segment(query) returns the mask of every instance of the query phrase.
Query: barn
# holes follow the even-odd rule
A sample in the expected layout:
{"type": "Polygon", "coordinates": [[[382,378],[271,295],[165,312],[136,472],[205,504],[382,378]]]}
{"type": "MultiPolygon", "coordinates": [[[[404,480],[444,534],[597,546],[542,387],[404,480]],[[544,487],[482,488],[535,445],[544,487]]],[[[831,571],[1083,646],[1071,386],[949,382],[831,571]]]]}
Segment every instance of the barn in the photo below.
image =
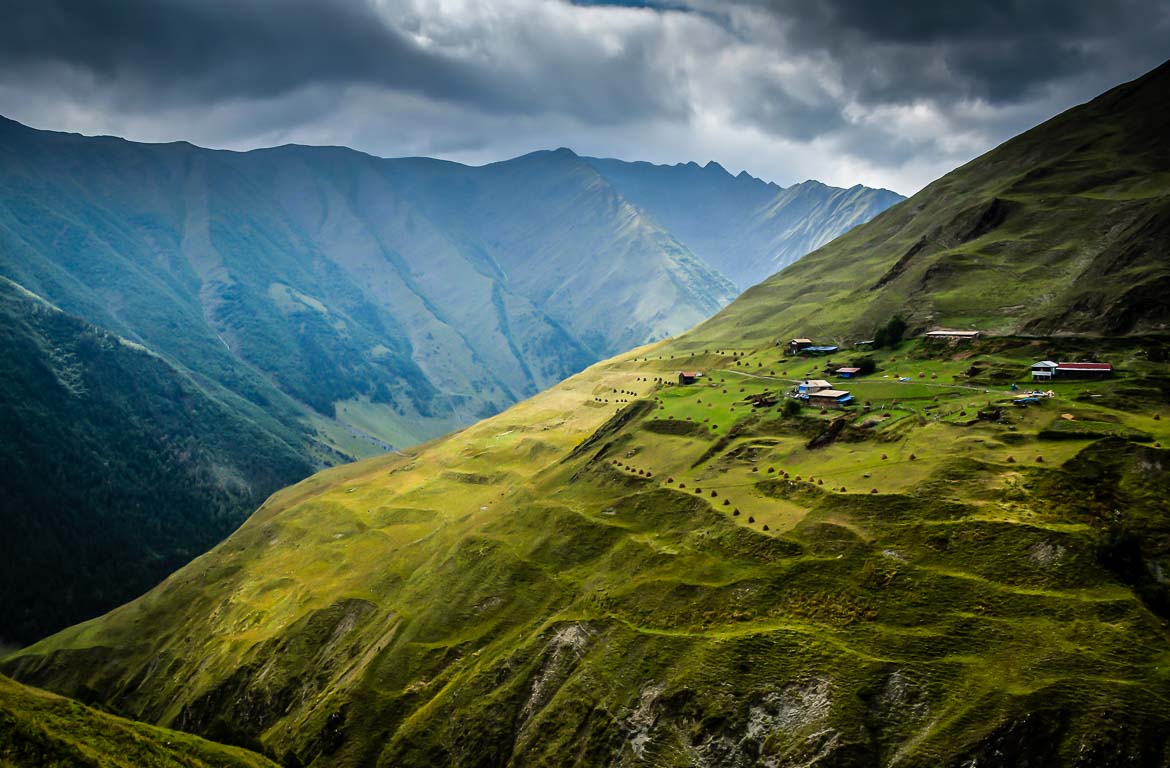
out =
{"type": "Polygon", "coordinates": [[[1106,363],[1084,362],[1059,362],[1055,370],[1056,376],[1062,378],[1105,378],[1111,376],[1113,372],[1113,365],[1106,363]]]}
{"type": "Polygon", "coordinates": [[[1030,368],[1033,381],[1049,381],[1055,378],[1071,379],[1076,378],[1103,378],[1113,375],[1113,366],[1108,363],[1086,362],[1055,362],[1046,360],[1034,363],[1030,368]]]}
{"type": "Polygon", "coordinates": [[[980,331],[974,330],[964,330],[938,329],[926,333],[923,337],[927,340],[943,340],[952,342],[963,341],[972,341],[980,338],[980,331]]]}
{"type": "Polygon", "coordinates": [[[805,380],[799,383],[796,389],[799,395],[806,396],[819,391],[832,389],[832,384],[824,380],[805,380]]]}
{"type": "Polygon", "coordinates": [[[848,391],[828,389],[810,394],[808,398],[808,404],[814,407],[831,408],[837,408],[846,406],[852,403],[854,398],[848,391]]]}

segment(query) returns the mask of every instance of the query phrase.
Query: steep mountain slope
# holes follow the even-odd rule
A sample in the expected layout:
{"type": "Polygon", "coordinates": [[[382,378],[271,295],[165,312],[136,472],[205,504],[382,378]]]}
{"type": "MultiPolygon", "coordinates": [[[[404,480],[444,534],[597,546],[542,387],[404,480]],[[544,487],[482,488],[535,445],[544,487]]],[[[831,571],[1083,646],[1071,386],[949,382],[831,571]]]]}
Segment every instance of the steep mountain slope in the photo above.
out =
{"type": "MultiPolygon", "coordinates": [[[[8,657],[1,666],[10,675],[72,695],[85,692],[136,717],[206,734],[220,719],[287,760],[321,765],[1170,766],[1170,337],[985,338],[962,349],[915,341],[872,355],[878,373],[842,384],[866,406],[845,414],[780,406],[774,395],[795,380],[832,374],[821,359],[785,357],[773,342],[802,331],[806,312],[788,278],[800,263],[680,339],[636,348],[463,431],[419,449],[329,470],[272,496],[234,536],[140,599],[8,657]],[[1029,363],[1100,355],[1119,366],[1116,380],[1052,382],[1053,397],[1015,404],[1008,382],[1027,383],[1029,363]],[[668,386],[680,366],[705,371],[698,386],[668,386]]],[[[1033,145],[1032,166],[1059,171],[1072,149],[1094,141],[1099,152],[1124,147],[1119,167],[1163,168],[1166,68],[1075,110],[960,170],[993,190],[1006,183],[986,166],[1033,145]]],[[[870,328],[875,307],[930,300],[906,289],[897,248],[853,268],[858,251],[835,244],[816,255],[812,274],[834,281],[809,287],[841,300],[825,317],[837,329],[870,328]]],[[[1097,205],[1068,170],[1052,174],[1070,184],[1027,210],[1033,232],[1074,223],[1085,232],[1108,231],[1108,217],[1159,211],[1170,184],[1154,172],[1097,205]]],[[[892,229],[902,210],[968,207],[947,183],[862,227],[874,249],[936,226],[909,218],[903,235],[892,229]]],[[[1134,272],[1104,270],[1088,289],[1107,296],[1134,286],[1134,272]]],[[[1144,230],[1124,228],[1109,242],[1132,246],[1129,265],[1148,265],[1144,230]]],[[[1156,327],[1159,308],[1127,298],[1133,330],[1156,327]]],[[[1017,272],[1047,266],[1049,254],[1015,247],[1017,272]]],[[[1065,315],[1070,328],[1092,328],[1094,305],[1065,315]]],[[[1014,179],[1016,162],[997,166],[1014,179]]]]}
{"type": "Polygon", "coordinates": [[[478,169],[430,160],[382,160],[344,149],[291,147],[245,153],[214,152],[183,144],[151,145],[34,131],[6,120],[0,127],[0,272],[79,316],[141,343],[256,401],[278,389],[324,419],[335,418],[385,444],[409,445],[498,410],[619,349],[676,332],[710,315],[733,297],[732,286],[622,199],[599,175],[569,153],[547,153],[478,169]]]}
{"type": "Polygon", "coordinates": [[[528,299],[587,344],[591,363],[599,353],[607,354],[673,334],[715,313],[734,296],[734,288],[634,206],[586,162],[567,149],[532,154],[475,169],[476,184],[464,181],[469,169],[455,164],[413,160],[394,161],[397,188],[445,231],[457,233],[461,242],[476,242],[476,255],[491,275],[528,299]]]}
{"type": "Polygon", "coordinates": [[[104,331],[42,311],[5,287],[5,420],[0,425],[0,454],[14,470],[3,477],[0,522],[16,531],[2,543],[0,641],[26,642],[108,609],[140,593],[230,532],[267,494],[323,466],[412,444],[470,423],[630,345],[666,336],[710,316],[732,298],[732,286],[643,216],[572,153],[547,153],[480,169],[429,160],[385,161],[345,149],[286,147],[243,154],[35,131],[0,118],[0,278],[7,277],[104,331]],[[82,381],[88,397],[73,397],[65,385],[47,388],[58,349],[96,350],[68,373],[82,381]],[[108,330],[156,353],[100,355],[108,330]]]}
{"type": "Polygon", "coordinates": [[[1163,138],[1170,130],[1170,68],[1164,65],[1140,80],[1115,89],[1016,138],[934,182],[915,196],[845,235],[744,294],[724,312],[688,336],[693,344],[761,342],[786,332],[828,338],[870,338],[874,328],[896,313],[904,314],[913,331],[935,327],[976,328],[995,333],[1124,335],[1166,331],[1170,324],[1170,194],[1170,150],[1163,138]]]}
{"type": "Polygon", "coordinates": [[[151,588],[166,575],[230,534],[268,494],[307,475],[313,467],[301,454],[300,435],[263,410],[221,389],[200,384],[156,355],[53,308],[0,277],[0,442],[0,515],[5,532],[0,541],[0,643],[27,643],[68,625],[99,614],[151,588]]]}
{"type": "Polygon", "coordinates": [[[812,180],[786,188],[759,180],[744,172],[734,177],[716,163],[658,166],[642,162],[632,163],[611,159],[588,158],[588,162],[602,174],[621,194],[663,226],[702,259],[726,275],[742,290],[758,283],[812,251],[905,198],[889,190],[868,188],[858,185],[848,189],[834,188],[812,180]]]}
{"type": "Polygon", "coordinates": [[[189,735],[118,718],[57,696],[33,689],[0,676],[0,765],[10,768],[188,768],[274,768],[275,764],[262,757],[240,749],[211,743],[189,735]]]}

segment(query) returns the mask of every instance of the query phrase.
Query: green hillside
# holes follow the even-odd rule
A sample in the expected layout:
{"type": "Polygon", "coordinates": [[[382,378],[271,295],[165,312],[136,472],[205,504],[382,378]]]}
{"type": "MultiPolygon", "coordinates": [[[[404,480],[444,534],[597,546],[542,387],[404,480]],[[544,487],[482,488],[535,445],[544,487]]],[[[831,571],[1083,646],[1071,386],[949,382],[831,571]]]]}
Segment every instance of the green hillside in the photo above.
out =
{"type": "Polygon", "coordinates": [[[24,686],[0,675],[0,767],[13,768],[274,768],[272,762],[242,749],[215,744],[189,735],[126,720],[90,708],[73,701],[24,686]]]}
{"type": "Polygon", "coordinates": [[[99,614],[138,595],[230,533],[272,492],[309,474],[313,466],[301,456],[300,435],[263,410],[217,387],[200,383],[151,352],[61,312],[11,282],[0,277],[0,448],[0,517],[5,527],[0,542],[0,644],[30,642],[68,625],[99,614]]]}
{"type": "Polygon", "coordinates": [[[1166,332],[1170,326],[1170,268],[1166,245],[1170,237],[1170,154],[1164,138],[1170,131],[1170,67],[1164,65],[1137,81],[1117,88],[1018,137],[932,183],[917,194],[746,292],[729,309],[686,336],[693,347],[714,343],[763,343],[786,333],[827,339],[866,339],[893,314],[904,314],[912,331],[943,327],[979,329],[996,334],[1111,336],[1166,332]]]}
{"type": "Polygon", "coordinates": [[[695,162],[662,167],[642,162],[631,163],[612,159],[587,158],[588,162],[602,174],[619,192],[686,244],[696,255],[728,277],[741,290],[751,287],[850,229],[870,219],[905,198],[887,189],[873,189],[858,185],[846,190],[811,180],[785,188],[755,178],[744,172],[734,177],[714,161],[700,167],[695,162]]]}
{"type": "MultiPolygon", "coordinates": [[[[1162,279],[1146,228],[1131,225],[1157,213],[1166,200],[1164,122],[1169,69],[1163,68],[1006,144],[947,178],[752,291],[697,331],[622,354],[472,427],[414,450],[324,471],[271,497],[236,534],[141,598],[6,658],[4,673],[168,727],[261,744],[284,761],[323,766],[540,765],[775,766],[1170,766],[1170,451],[1170,337],[1158,334],[1160,306],[1133,293],[1162,279]],[[1128,255],[1125,269],[1106,270],[1092,240],[1078,251],[1098,276],[1089,284],[1052,280],[1053,293],[1084,291],[1079,306],[1052,300],[997,326],[1007,296],[984,291],[987,270],[969,269],[971,301],[947,281],[932,295],[912,289],[998,229],[941,250],[958,213],[1017,183],[1029,164],[1053,185],[1025,207],[1029,233],[1113,232],[1106,245],[1128,255]],[[868,333],[894,310],[906,312],[913,328],[962,319],[942,310],[963,303],[986,330],[1039,330],[1060,303],[1060,336],[993,335],[955,346],[910,339],[870,352],[789,358],[773,342],[793,336],[868,333]],[[1035,359],[1096,359],[1116,365],[1113,378],[1051,382],[1052,395],[1016,402],[1035,359]],[[795,406],[782,393],[809,377],[828,377],[857,398],[848,412],[795,406]],[[1095,147],[1095,167],[1135,168],[1102,197],[1092,173],[1067,166],[1085,146],[1095,147]],[[856,381],[836,378],[835,367],[868,357],[875,370],[856,381]],[[705,372],[694,386],[672,385],[680,367],[705,372]],[[935,231],[910,257],[888,244],[913,243],[935,231]]],[[[1015,275],[1066,264],[1062,250],[1022,245],[1001,232],[1015,275]]],[[[998,227],[1021,224],[1010,211],[998,227]]]]}
{"type": "MultiPolygon", "coordinates": [[[[112,333],[152,350],[152,364],[181,379],[200,409],[146,399],[155,413],[139,413],[133,372],[105,378],[96,402],[37,387],[63,339],[21,336],[46,332],[13,318],[8,334],[10,360],[0,452],[17,471],[4,478],[0,523],[19,529],[1,552],[11,552],[0,614],[0,642],[27,642],[122,603],[221,539],[269,492],[319,468],[416,444],[492,414],[615,352],[678,332],[712,315],[734,297],[733,285],[619,193],[595,168],[566,149],[476,168],[422,158],[387,161],[342,148],[285,147],[245,153],[204,150],[187,144],[152,145],[40,131],[0,118],[0,274],[96,327],[84,334],[112,333]],[[208,448],[213,434],[240,440],[230,448],[208,448]]],[[[8,311],[25,314],[28,306],[5,294],[8,311]]],[[[81,365],[119,365],[97,357],[81,365]]]]}

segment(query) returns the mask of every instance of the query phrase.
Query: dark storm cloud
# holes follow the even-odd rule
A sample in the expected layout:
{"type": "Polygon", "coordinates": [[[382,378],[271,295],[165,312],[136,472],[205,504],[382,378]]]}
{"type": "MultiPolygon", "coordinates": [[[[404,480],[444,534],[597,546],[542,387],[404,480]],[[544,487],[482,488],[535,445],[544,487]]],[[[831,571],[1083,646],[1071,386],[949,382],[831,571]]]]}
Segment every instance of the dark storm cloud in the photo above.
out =
{"type": "Polygon", "coordinates": [[[1160,61],[1170,55],[1170,2],[1155,0],[907,0],[892,3],[867,0],[733,0],[733,4],[762,8],[777,17],[786,30],[785,41],[795,50],[828,52],[864,101],[877,102],[923,98],[980,98],[995,102],[1016,101],[1057,80],[1086,73],[1095,67],[1113,70],[1133,59],[1160,61]]]}
{"type": "Polygon", "coordinates": [[[472,96],[475,83],[461,68],[424,52],[386,25],[364,3],[321,3],[310,0],[227,0],[45,0],[15,4],[0,27],[0,65],[8,69],[41,65],[59,65],[82,70],[106,80],[125,79],[165,91],[168,86],[198,89],[193,95],[269,96],[313,82],[375,81],[396,87],[456,96],[472,96]]]}
{"type": "Polygon", "coordinates": [[[0,113],[41,127],[245,148],[287,141],[346,144],[377,154],[434,154],[477,163],[541,148],[568,145],[592,153],[665,161],[713,159],[787,183],[813,177],[850,185],[858,181],[908,192],[1021,130],[1157,65],[1170,55],[1170,0],[601,0],[0,0],[0,113]]]}
{"type": "MultiPolygon", "coordinates": [[[[0,78],[61,79],[63,75],[88,76],[123,100],[141,100],[160,104],[275,97],[314,85],[371,85],[471,105],[492,112],[538,113],[552,109],[609,122],[648,111],[681,114],[682,108],[646,79],[645,50],[634,44],[616,56],[589,64],[572,58],[574,52],[588,58],[589,50],[545,50],[544,70],[524,67],[524,60],[485,62],[425,48],[412,38],[409,20],[397,29],[367,0],[20,0],[2,5],[6,12],[0,27],[0,78]],[[596,88],[599,78],[614,87],[596,88]]],[[[542,40],[531,40],[528,45],[539,51],[542,40]]]]}

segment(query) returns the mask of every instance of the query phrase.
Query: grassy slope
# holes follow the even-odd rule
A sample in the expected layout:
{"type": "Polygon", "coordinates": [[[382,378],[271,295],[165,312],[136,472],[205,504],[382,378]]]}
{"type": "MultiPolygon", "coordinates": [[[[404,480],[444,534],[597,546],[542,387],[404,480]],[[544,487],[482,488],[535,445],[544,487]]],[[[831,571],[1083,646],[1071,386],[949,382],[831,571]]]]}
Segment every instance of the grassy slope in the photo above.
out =
{"type": "Polygon", "coordinates": [[[0,675],[0,766],[11,768],[263,768],[275,765],[264,758],[241,749],[212,743],[193,736],[115,717],[61,697],[21,685],[0,675]]]}
{"type": "MultiPolygon", "coordinates": [[[[858,414],[843,439],[822,450],[805,447],[832,415],[752,415],[742,398],[819,369],[808,360],[799,369],[770,352],[697,358],[712,377],[704,387],[656,389],[654,381],[678,366],[660,346],[593,367],[559,387],[408,457],[387,457],[328,471],[276,495],[236,535],[138,601],[37,645],[7,663],[8,670],[70,693],[91,689],[123,711],[172,726],[219,734],[228,720],[272,749],[340,765],[508,762],[560,765],[570,753],[593,765],[650,750],[658,764],[733,763],[759,751],[801,760],[824,748],[847,765],[851,753],[909,765],[950,764],[1015,739],[1027,750],[1121,750],[1142,764],[1157,765],[1170,689],[1167,626],[1140,597],[1150,584],[1131,582],[1100,553],[1110,534],[1108,507],[1165,493],[1165,476],[1142,468],[1168,459],[1153,443],[1170,440],[1170,422],[1155,419],[1162,371],[1131,349],[1112,352],[1128,373],[1123,381],[1064,384],[1054,404],[1011,412],[1009,423],[961,425],[976,408],[1011,397],[1005,386],[965,378],[972,363],[1023,371],[1034,349],[988,347],[961,361],[910,348],[880,359],[882,371],[853,388],[892,417],[874,429],[858,414]],[[1110,467],[1090,438],[1047,440],[1038,434],[1070,410],[1084,422],[1112,422],[1146,434],[1142,447],[1127,447],[1088,500],[1067,496],[1086,467],[1110,467]],[[895,384],[894,373],[923,378],[895,384]],[[595,431],[601,438],[571,455],[595,431]]],[[[1164,499],[1125,525],[1154,542],[1167,535],[1164,499]]]]}
{"type": "Polygon", "coordinates": [[[914,330],[938,327],[977,328],[996,333],[1071,333],[1112,335],[1165,330],[1170,322],[1170,306],[1166,299],[1170,268],[1164,255],[1170,217],[1170,150],[1163,138],[1170,130],[1170,66],[1163,66],[1139,81],[1119,87],[1016,138],[934,182],[925,189],[745,293],[725,311],[685,336],[690,345],[762,343],[788,333],[828,338],[871,338],[874,327],[896,312],[906,314],[914,330]]]}
{"type": "MultiPolygon", "coordinates": [[[[234,536],[142,598],[7,658],[4,670],[63,692],[95,695],[122,712],[191,731],[261,739],[272,752],[330,765],[748,765],[764,758],[781,765],[1167,765],[1170,760],[1170,591],[1160,575],[1170,568],[1167,378],[1165,338],[988,339],[970,347],[927,347],[915,342],[877,354],[878,373],[849,387],[872,411],[847,416],[835,441],[814,449],[835,414],[754,412],[742,398],[822,373],[823,360],[782,359],[772,339],[809,332],[788,279],[798,264],[692,334],[613,358],[497,416],[404,456],[389,456],[321,473],[272,497],[234,536]],[[1094,355],[1119,365],[1114,381],[1059,383],[1055,398],[1025,409],[1006,403],[1034,359],[1094,355]],[[662,387],[681,366],[709,373],[701,387],[662,387]],[[1005,412],[997,421],[975,421],[975,413],[999,405],[1005,412]]],[[[846,302],[848,276],[869,286],[899,260],[896,250],[852,269],[835,244],[813,258],[814,274],[834,276],[843,310],[818,316],[842,333],[863,326],[885,293],[907,300],[900,282],[846,302]]],[[[1143,124],[1132,115],[1106,136],[1145,163],[1143,124]]],[[[1139,217],[1159,204],[1145,175],[1123,190],[1139,217]]],[[[1047,147],[1059,156],[1083,125],[1073,112],[1047,147]]],[[[898,208],[859,231],[894,241],[898,208]]],[[[1055,191],[1032,228],[1049,231],[1049,215],[1068,225],[1055,191]]],[[[1156,106],[1164,81],[1160,72],[1134,97],[1156,106]]],[[[1087,228],[1118,211],[1088,207],[1087,228]]],[[[994,185],[978,160],[962,172],[994,185]]],[[[1121,284],[1097,280],[1090,290],[1125,290],[1121,284]]],[[[1099,132],[1096,104],[1082,115],[1099,132]]]]}

